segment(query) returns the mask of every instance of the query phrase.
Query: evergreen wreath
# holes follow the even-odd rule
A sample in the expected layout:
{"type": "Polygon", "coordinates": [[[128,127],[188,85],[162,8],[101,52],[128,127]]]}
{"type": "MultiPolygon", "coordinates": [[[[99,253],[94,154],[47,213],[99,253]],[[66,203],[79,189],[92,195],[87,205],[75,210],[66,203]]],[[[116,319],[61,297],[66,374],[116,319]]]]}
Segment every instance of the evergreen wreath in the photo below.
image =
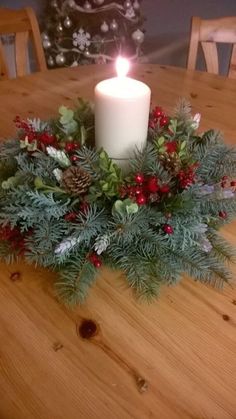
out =
{"type": "Polygon", "coordinates": [[[231,220],[236,215],[235,182],[236,170],[236,150],[224,143],[220,133],[213,130],[198,134],[200,115],[191,116],[191,106],[184,99],[179,102],[172,117],[166,116],[160,107],[155,107],[150,114],[148,141],[146,148],[136,153],[129,163],[129,171],[125,173],[110,159],[104,150],[96,150],[94,146],[94,114],[90,104],[80,99],[74,111],[63,106],[59,110],[59,118],[44,122],[38,119],[15,120],[18,131],[17,137],[0,144],[0,257],[9,263],[22,256],[31,263],[58,271],[59,278],[55,285],[58,296],[69,305],[83,302],[102,265],[124,271],[129,285],[140,295],[149,300],[157,296],[162,284],[173,284],[179,281],[184,272],[197,280],[220,287],[232,277],[226,263],[235,260],[235,251],[218,232],[220,227],[231,220]]]}

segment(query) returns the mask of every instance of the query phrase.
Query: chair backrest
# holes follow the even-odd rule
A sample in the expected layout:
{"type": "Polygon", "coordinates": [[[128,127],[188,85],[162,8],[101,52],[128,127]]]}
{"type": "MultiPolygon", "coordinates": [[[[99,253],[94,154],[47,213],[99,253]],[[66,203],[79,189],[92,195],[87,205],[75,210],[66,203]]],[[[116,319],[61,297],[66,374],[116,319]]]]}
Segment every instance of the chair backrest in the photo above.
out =
{"type": "Polygon", "coordinates": [[[193,17],[192,20],[191,34],[187,66],[188,69],[195,69],[196,65],[199,42],[202,47],[206,64],[207,71],[215,74],[219,74],[219,62],[216,43],[227,43],[232,44],[232,50],[228,70],[228,76],[232,78],[236,78],[236,16],[234,17],[227,17],[209,20],[203,20],[198,17],[193,17]]]}
{"type": "MultiPolygon", "coordinates": [[[[46,65],[45,58],[42,46],[40,33],[38,23],[34,12],[32,8],[27,7],[19,10],[15,10],[4,8],[0,8],[0,35],[15,34],[15,58],[16,76],[22,76],[27,74],[27,60],[28,54],[29,38],[32,38],[36,58],[37,68],[40,71],[46,70],[46,65]]],[[[8,79],[10,73],[8,67],[3,44],[0,37],[0,79],[8,79]]]]}

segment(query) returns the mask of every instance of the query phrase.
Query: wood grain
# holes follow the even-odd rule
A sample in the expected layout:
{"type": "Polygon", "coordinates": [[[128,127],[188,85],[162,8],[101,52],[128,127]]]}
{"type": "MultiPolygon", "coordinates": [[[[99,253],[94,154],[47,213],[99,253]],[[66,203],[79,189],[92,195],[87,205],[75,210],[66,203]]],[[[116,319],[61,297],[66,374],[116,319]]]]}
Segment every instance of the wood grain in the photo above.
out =
{"type": "MultiPolygon", "coordinates": [[[[7,419],[127,419],[236,419],[236,365],[235,361],[236,345],[236,297],[235,288],[227,287],[221,292],[196,283],[186,277],[177,287],[163,289],[157,304],[147,305],[137,303],[120,272],[113,273],[104,268],[85,305],[70,311],[58,303],[53,294],[52,286],[54,274],[19,263],[17,266],[0,264],[0,419],[7,419]]],[[[13,119],[15,114],[46,117],[53,115],[60,104],[71,105],[79,95],[92,100],[94,86],[99,80],[112,75],[112,68],[91,66],[51,71],[0,83],[0,137],[14,135],[13,119]]],[[[152,87],[153,103],[163,105],[169,112],[180,95],[190,98],[193,104],[193,110],[202,112],[202,129],[214,127],[224,130],[228,141],[235,144],[236,122],[235,114],[236,96],[236,81],[202,73],[150,65],[136,67],[132,74],[152,87]]],[[[236,222],[224,229],[224,235],[236,245],[236,222]]]]}

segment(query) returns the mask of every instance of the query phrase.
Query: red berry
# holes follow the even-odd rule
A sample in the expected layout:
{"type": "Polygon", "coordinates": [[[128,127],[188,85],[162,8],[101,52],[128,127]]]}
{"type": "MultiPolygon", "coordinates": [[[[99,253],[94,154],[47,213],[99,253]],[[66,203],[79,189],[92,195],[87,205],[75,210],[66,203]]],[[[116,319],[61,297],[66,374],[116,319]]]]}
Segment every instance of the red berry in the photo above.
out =
{"type": "Polygon", "coordinates": [[[93,252],[94,253],[90,253],[88,257],[89,261],[92,263],[94,263],[98,258],[97,254],[93,252]]]}
{"type": "Polygon", "coordinates": [[[100,259],[96,259],[98,260],[95,260],[93,264],[96,268],[100,268],[102,265],[102,263],[100,259]]]}
{"type": "Polygon", "coordinates": [[[66,142],[65,149],[68,152],[73,152],[75,150],[80,148],[80,144],[76,142],[68,142],[67,144],[66,142]]]}
{"type": "Polygon", "coordinates": [[[141,194],[140,194],[136,196],[136,201],[138,205],[145,205],[147,201],[147,199],[145,195],[141,194]]]}
{"type": "Polygon", "coordinates": [[[177,142],[175,141],[170,141],[172,142],[167,142],[165,145],[167,153],[173,153],[177,151],[177,142]]]}
{"type": "Polygon", "coordinates": [[[82,213],[86,213],[88,211],[89,207],[89,203],[85,201],[84,201],[80,203],[79,209],[82,213]]]}
{"type": "Polygon", "coordinates": [[[170,188],[169,185],[163,184],[165,185],[162,185],[161,189],[160,187],[160,192],[163,193],[169,193],[170,192],[170,188]]]}
{"type": "Polygon", "coordinates": [[[156,193],[159,189],[158,183],[158,179],[156,177],[153,177],[149,178],[149,179],[147,183],[147,190],[152,193],[156,193]]]}
{"type": "Polygon", "coordinates": [[[39,141],[40,142],[46,146],[53,145],[55,143],[56,139],[57,138],[53,135],[47,132],[42,132],[44,133],[40,134],[38,139],[39,141]]]}
{"type": "Polygon", "coordinates": [[[144,174],[142,173],[136,173],[134,179],[136,183],[141,184],[144,182],[145,178],[144,174]]]}
{"type": "Polygon", "coordinates": [[[89,261],[97,268],[101,267],[102,263],[100,257],[94,252],[92,253],[88,256],[89,261]]]}
{"type": "Polygon", "coordinates": [[[157,119],[163,116],[164,114],[163,109],[161,107],[157,106],[153,109],[152,114],[152,116],[157,119]]]}
{"type": "Polygon", "coordinates": [[[64,216],[65,221],[71,222],[75,221],[77,217],[77,213],[73,212],[71,212],[67,214],[64,216]]]}
{"type": "Polygon", "coordinates": [[[69,142],[70,143],[66,143],[65,147],[65,151],[70,152],[74,150],[74,146],[73,143],[69,142]]]}
{"type": "Polygon", "coordinates": [[[230,185],[233,187],[235,187],[236,185],[236,181],[231,181],[230,185]]]}
{"type": "Polygon", "coordinates": [[[138,195],[139,195],[143,193],[143,188],[139,186],[136,186],[135,189],[135,194],[138,195]]]}
{"type": "Polygon", "coordinates": [[[20,116],[18,115],[16,115],[13,121],[15,123],[19,123],[20,121],[20,116]]]}
{"type": "Polygon", "coordinates": [[[27,137],[29,143],[33,142],[36,138],[36,133],[34,131],[31,131],[27,132],[24,138],[25,139],[27,137]]]}
{"type": "Polygon", "coordinates": [[[194,182],[195,174],[193,171],[193,166],[191,166],[184,171],[184,170],[180,170],[180,171],[177,175],[177,176],[179,179],[181,188],[186,188],[188,187],[194,182]]]}
{"type": "Polygon", "coordinates": [[[228,175],[227,177],[226,175],[222,177],[222,181],[227,181],[228,179],[228,175]]]}
{"type": "Polygon", "coordinates": [[[225,188],[225,187],[227,183],[224,181],[222,182],[221,183],[221,187],[224,188],[225,188]]]}
{"type": "Polygon", "coordinates": [[[165,233],[170,235],[174,233],[174,230],[172,226],[168,224],[164,224],[162,228],[165,233]]]}
{"type": "Polygon", "coordinates": [[[227,218],[227,212],[226,212],[222,210],[222,211],[219,212],[219,217],[223,219],[227,218]]]}
{"type": "Polygon", "coordinates": [[[165,116],[161,117],[161,118],[159,123],[160,127],[165,127],[169,122],[169,118],[165,116]]]}
{"type": "Polygon", "coordinates": [[[72,155],[71,157],[71,161],[74,162],[78,161],[79,159],[80,158],[76,155],[72,155]]]}

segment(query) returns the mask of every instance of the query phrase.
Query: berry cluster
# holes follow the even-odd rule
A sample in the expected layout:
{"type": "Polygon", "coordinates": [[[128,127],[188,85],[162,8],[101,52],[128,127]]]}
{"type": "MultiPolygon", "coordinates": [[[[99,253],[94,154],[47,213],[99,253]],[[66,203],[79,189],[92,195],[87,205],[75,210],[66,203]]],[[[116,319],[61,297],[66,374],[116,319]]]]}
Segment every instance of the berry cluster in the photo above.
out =
{"type": "Polygon", "coordinates": [[[197,164],[194,164],[184,169],[181,169],[177,175],[178,181],[179,179],[179,184],[182,189],[184,189],[190,186],[195,182],[195,178],[196,174],[195,172],[198,166],[197,164]]]}
{"type": "Polygon", "coordinates": [[[89,254],[88,259],[94,266],[94,267],[99,268],[102,266],[102,262],[100,257],[98,256],[96,252],[93,252],[89,254]]]}
{"type": "MultiPolygon", "coordinates": [[[[230,190],[235,193],[236,189],[236,180],[233,179],[233,180],[228,177],[226,175],[221,178],[220,184],[222,188],[226,188],[230,190]]],[[[227,218],[228,216],[227,212],[223,210],[220,210],[218,214],[221,219],[223,220],[227,218]]]]}
{"type": "Polygon", "coordinates": [[[17,251],[19,255],[23,254],[25,250],[25,238],[18,227],[11,228],[10,224],[5,226],[0,226],[0,237],[2,241],[8,242],[12,249],[12,250],[17,251]]]}
{"type": "Polygon", "coordinates": [[[24,120],[21,120],[19,116],[17,116],[14,121],[16,125],[16,126],[20,131],[20,140],[24,141],[27,139],[28,143],[30,144],[34,142],[36,142],[38,148],[44,151],[46,146],[52,146],[56,147],[57,143],[57,139],[56,136],[47,131],[39,132],[35,131],[34,127],[28,122],[24,120]]]}
{"type": "Polygon", "coordinates": [[[60,144],[57,137],[48,131],[39,132],[35,130],[33,126],[27,121],[21,119],[18,115],[14,121],[16,126],[19,131],[19,137],[21,141],[27,141],[28,144],[36,143],[38,149],[45,151],[46,147],[51,146],[55,148],[61,147],[68,153],[72,162],[76,162],[78,160],[78,156],[73,153],[80,148],[80,143],[73,141],[69,141],[64,144],[62,143],[60,144]]]}
{"type": "Polygon", "coordinates": [[[71,161],[74,162],[78,161],[79,157],[75,154],[74,154],[76,150],[78,150],[80,148],[80,144],[77,142],[70,141],[66,143],[64,148],[67,153],[69,154],[70,158],[71,161]]]}
{"type": "Polygon", "coordinates": [[[157,106],[152,111],[150,115],[149,122],[149,128],[154,129],[158,127],[161,128],[163,128],[167,126],[169,122],[169,118],[166,116],[161,107],[157,106]]]}
{"type": "Polygon", "coordinates": [[[221,180],[221,187],[224,188],[233,188],[235,191],[236,187],[236,180],[230,180],[228,176],[223,176],[221,180]]]}
{"type": "Polygon", "coordinates": [[[159,179],[155,176],[147,176],[142,173],[135,173],[134,180],[132,185],[123,186],[120,191],[121,198],[128,197],[135,200],[138,205],[144,205],[149,202],[153,202],[152,198],[154,194],[157,194],[159,198],[164,194],[170,193],[170,187],[166,184],[159,184],[159,179]]]}
{"type": "Polygon", "coordinates": [[[165,144],[166,151],[169,155],[170,154],[177,152],[177,149],[178,145],[177,141],[170,141],[165,144]]]}

